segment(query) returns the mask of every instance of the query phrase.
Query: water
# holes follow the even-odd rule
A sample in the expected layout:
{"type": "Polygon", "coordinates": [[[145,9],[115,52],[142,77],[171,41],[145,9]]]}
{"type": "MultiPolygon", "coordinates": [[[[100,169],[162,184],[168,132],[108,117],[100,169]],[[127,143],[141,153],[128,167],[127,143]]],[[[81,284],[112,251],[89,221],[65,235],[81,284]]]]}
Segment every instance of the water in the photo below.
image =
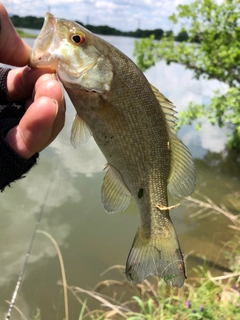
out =
{"type": "MultiPolygon", "coordinates": [[[[124,266],[139,220],[136,208],[133,200],[125,212],[109,215],[103,209],[100,197],[100,190],[104,174],[103,169],[106,161],[92,139],[78,149],[74,149],[69,142],[71,125],[75,112],[67,98],[67,113],[66,126],[52,145],[42,152],[38,165],[33,168],[26,178],[12,184],[12,189],[8,188],[1,195],[0,256],[0,316],[2,320],[8,307],[4,300],[11,298],[36,222],[40,210],[46,196],[47,189],[51,186],[40,228],[50,233],[55,239],[60,247],[64,259],[68,284],[92,289],[99,281],[109,278],[123,279],[124,275],[116,271],[103,276],[99,275],[108,267],[119,264],[124,266]]],[[[183,127],[178,135],[189,148],[195,159],[197,171],[197,191],[209,196],[218,203],[230,204],[227,200],[228,194],[239,190],[239,166],[234,155],[224,151],[226,129],[221,130],[204,122],[202,131],[197,131],[192,127],[183,127]]],[[[58,259],[53,244],[40,233],[36,238],[23,283],[16,303],[28,318],[32,319],[38,307],[41,309],[42,319],[63,319],[62,288],[56,283],[61,277],[58,259]]],[[[227,227],[228,221],[222,217],[214,215],[204,219],[190,218],[190,214],[196,211],[183,204],[171,212],[171,215],[178,234],[182,249],[185,254],[194,251],[188,260],[188,269],[199,264],[199,256],[204,256],[220,270],[224,265],[221,242],[231,239],[232,234],[227,227]]],[[[181,110],[192,100],[198,102],[206,101],[211,95],[212,90],[218,88],[225,89],[216,81],[200,81],[192,80],[192,73],[175,64],[168,66],[162,61],[145,73],[149,81],[158,88],[181,110]]],[[[132,55],[134,38],[103,36],[107,40],[131,57],[132,55]]],[[[72,320],[79,316],[80,305],[70,298],[72,320]]],[[[20,319],[15,311],[11,319],[20,319]]],[[[31,47],[33,40],[27,40],[31,47]]]]}

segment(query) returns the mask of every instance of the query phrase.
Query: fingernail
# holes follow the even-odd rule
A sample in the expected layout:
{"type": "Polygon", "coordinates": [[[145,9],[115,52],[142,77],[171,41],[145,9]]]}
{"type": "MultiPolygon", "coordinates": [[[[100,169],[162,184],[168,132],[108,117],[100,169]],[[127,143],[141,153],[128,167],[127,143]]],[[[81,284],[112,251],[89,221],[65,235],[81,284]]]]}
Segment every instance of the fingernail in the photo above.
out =
{"type": "Polygon", "coordinates": [[[58,112],[58,104],[57,100],[53,99],[52,100],[55,105],[55,118],[58,112]]]}
{"type": "MultiPolygon", "coordinates": [[[[64,100],[63,98],[63,101],[61,103],[61,107],[63,112],[67,111],[66,110],[65,98],[64,100]]],[[[57,113],[59,108],[57,100],[53,99],[52,100],[56,106],[56,113],[57,113]]]]}
{"type": "Polygon", "coordinates": [[[52,76],[54,80],[57,80],[57,77],[55,73],[53,73],[52,76]]]}

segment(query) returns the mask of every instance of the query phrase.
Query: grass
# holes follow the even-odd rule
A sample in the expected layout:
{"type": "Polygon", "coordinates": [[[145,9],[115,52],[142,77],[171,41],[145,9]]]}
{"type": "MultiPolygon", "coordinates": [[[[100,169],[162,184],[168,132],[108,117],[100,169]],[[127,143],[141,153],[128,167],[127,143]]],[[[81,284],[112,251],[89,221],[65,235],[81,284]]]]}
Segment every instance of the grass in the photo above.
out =
{"type": "Polygon", "coordinates": [[[23,38],[35,38],[38,36],[33,34],[27,33],[26,33],[22,30],[18,29],[16,30],[20,37],[23,38]]]}
{"type": "Polygon", "coordinates": [[[240,288],[239,283],[240,272],[237,274],[231,274],[227,280],[219,279],[213,277],[208,273],[204,267],[200,267],[195,270],[196,274],[196,278],[191,280],[184,285],[183,289],[176,289],[170,288],[163,282],[152,283],[146,279],[142,284],[132,285],[124,281],[119,283],[113,280],[106,281],[98,284],[97,288],[92,291],[85,290],[81,288],[73,286],[68,288],[70,292],[78,297],[82,295],[92,297],[100,302],[99,308],[91,311],[86,309],[86,304],[82,304],[81,315],[80,319],[90,319],[94,320],[111,319],[146,320],[194,319],[239,319],[240,309],[240,296],[239,292],[240,288]],[[124,301],[121,297],[126,290],[136,293],[131,298],[124,301]],[[112,288],[112,295],[116,298],[110,298],[104,295],[104,288],[112,288]]]}
{"type": "MultiPolygon", "coordinates": [[[[106,280],[98,283],[93,290],[86,290],[82,288],[68,285],[66,279],[63,261],[60,251],[54,239],[45,232],[39,231],[52,241],[58,253],[62,274],[62,281],[58,283],[64,290],[65,320],[71,320],[71,309],[68,313],[68,294],[73,295],[79,305],[79,315],[78,320],[103,320],[107,319],[116,320],[120,319],[137,320],[179,320],[192,319],[213,320],[217,319],[224,320],[236,320],[240,319],[240,230],[240,214],[233,214],[222,205],[218,206],[209,199],[203,196],[203,200],[188,197],[189,204],[196,206],[197,210],[195,215],[216,214],[222,214],[232,223],[228,226],[236,230],[236,240],[223,245],[229,249],[228,254],[229,268],[233,271],[230,273],[225,273],[220,276],[213,277],[205,264],[194,269],[195,276],[189,279],[181,289],[172,288],[168,286],[162,281],[158,281],[151,279],[136,285],[126,281],[106,280]],[[97,306],[92,309],[90,307],[93,300],[97,306]]],[[[105,271],[105,273],[113,269],[124,270],[124,266],[114,266],[105,271]]],[[[240,202],[233,202],[234,207],[238,213],[240,202]]],[[[38,310],[34,320],[41,320],[40,310],[38,310]]],[[[21,319],[28,319],[15,307],[21,315],[21,319]]]]}

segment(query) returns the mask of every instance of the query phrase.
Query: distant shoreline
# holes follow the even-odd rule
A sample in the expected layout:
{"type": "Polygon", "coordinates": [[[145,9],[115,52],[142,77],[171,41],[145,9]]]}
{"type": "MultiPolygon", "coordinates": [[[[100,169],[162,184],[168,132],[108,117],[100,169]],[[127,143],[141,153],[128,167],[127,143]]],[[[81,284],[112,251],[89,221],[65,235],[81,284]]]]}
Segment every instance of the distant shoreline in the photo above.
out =
{"type": "MultiPolygon", "coordinates": [[[[174,33],[170,30],[165,30],[160,29],[148,30],[137,29],[136,31],[121,31],[112,27],[105,25],[98,26],[87,24],[86,25],[81,22],[75,21],[93,33],[103,35],[122,36],[138,38],[145,38],[150,37],[152,34],[156,40],[160,40],[164,35],[170,35],[174,33]]],[[[15,28],[23,28],[39,30],[40,31],[42,27],[44,22],[44,17],[40,18],[32,16],[21,17],[17,15],[12,15],[10,18],[15,28]]],[[[189,38],[186,32],[181,32],[174,37],[176,41],[185,41],[189,38]]],[[[21,30],[19,30],[20,37],[34,38],[37,36],[32,35],[21,30]]]]}
{"type": "Polygon", "coordinates": [[[34,39],[38,36],[30,33],[27,33],[20,29],[16,29],[17,33],[19,34],[21,38],[32,38],[34,39]]]}

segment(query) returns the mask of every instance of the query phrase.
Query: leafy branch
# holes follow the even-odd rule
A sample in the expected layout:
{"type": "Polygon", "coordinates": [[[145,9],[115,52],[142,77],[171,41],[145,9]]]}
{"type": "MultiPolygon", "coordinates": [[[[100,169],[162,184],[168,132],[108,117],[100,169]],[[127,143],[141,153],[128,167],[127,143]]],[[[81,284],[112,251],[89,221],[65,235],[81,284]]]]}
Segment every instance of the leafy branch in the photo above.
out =
{"type": "MultiPolygon", "coordinates": [[[[152,66],[157,62],[161,60],[165,60],[167,64],[178,63],[193,71],[193,77],[196,79],[204,78],[208,80],[215,79],[227,85],[228,89],[223,92],[215,91],[211,101],[208,105],[198,105],[192,102],[185,111],[180,113],[180,125],[189,124],[194,120],[206,117],[210,123],[217,124],[221,127],[227,125],[232,129],[232,133],[227,144],[232,148],[240,149],[240,38],[240,28],[239,24],[240,10],[240,0],[224,0],[219,4],[213,0],[196,0],[188,5],[179,5],[177,14],[173,14],[169,18],[174,24],[178,24],[181,29],[181,32],[187,34],[187,38],[181,42],[176,42],[176,38],[173,33],[165,33],[160,41],[156,41],[153,36],[141,40],[136,42],[134,53],[138,66],[144,71],[152,66]]],[[[200,128],[200,121],[197,121],[197,127],[200,128]]]]}

